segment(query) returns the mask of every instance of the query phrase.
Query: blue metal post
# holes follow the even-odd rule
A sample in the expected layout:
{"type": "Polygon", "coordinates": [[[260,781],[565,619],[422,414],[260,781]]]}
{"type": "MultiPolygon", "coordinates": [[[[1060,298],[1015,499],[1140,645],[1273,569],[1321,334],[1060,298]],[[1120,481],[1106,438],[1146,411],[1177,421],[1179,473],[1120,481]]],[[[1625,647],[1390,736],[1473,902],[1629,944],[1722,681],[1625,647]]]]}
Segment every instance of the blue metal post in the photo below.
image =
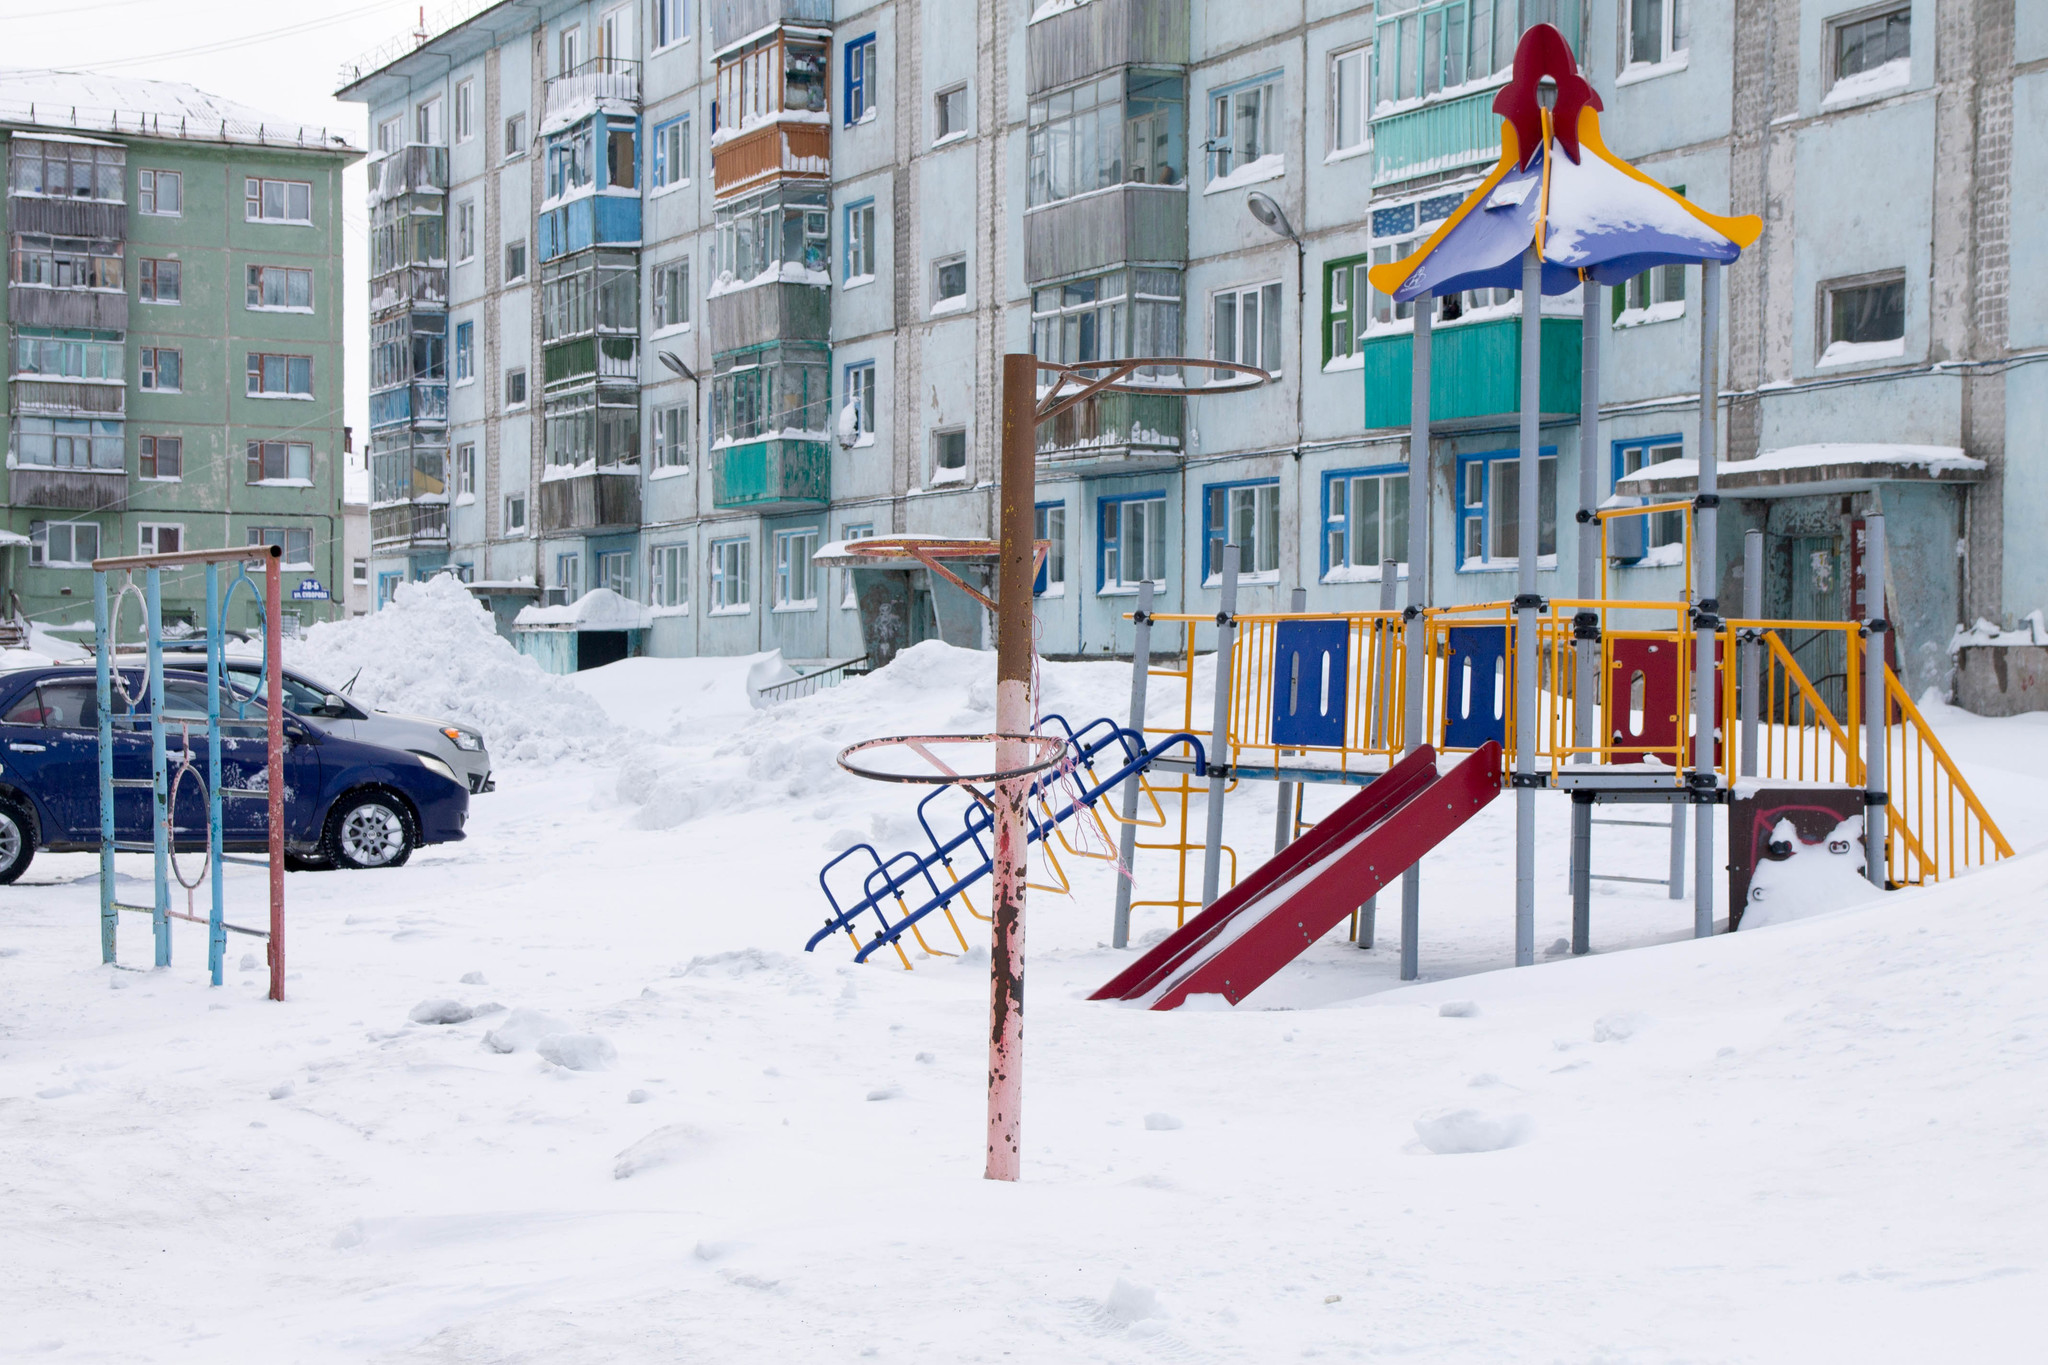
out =
{"type": "Polygon", "coordinates": [[[155,898],[153,914],[156,968],[168,967],[171,960],[169,874],[167,754],[165,733],[160,601],[161,570],[152,566],[146,570],[146,622],[148,690],[151,701],[152,809],[155,898]]]}
{"type": "Polygon", "coordinates": [[[209,839],[207,856],[211,899],[209,926],[209,963],[212,986],[222,986],[226,943],[224,921],[222,802],[222,743],[219,690],[224,668],[224,649],[218,563],[206,564],[207,612],[207,661],[208,757],[207,790],[209,839]]]}
{"type": "Polygon", "coordinates": [[[95,644],[98,722],[98,760],[100,815],[100,903],[103,964],[115,963],[118,913],[115,904],[115,834],[112,778],[111,661],[113,631],[110,622],[106,571],[94,571],[95,644]]]}

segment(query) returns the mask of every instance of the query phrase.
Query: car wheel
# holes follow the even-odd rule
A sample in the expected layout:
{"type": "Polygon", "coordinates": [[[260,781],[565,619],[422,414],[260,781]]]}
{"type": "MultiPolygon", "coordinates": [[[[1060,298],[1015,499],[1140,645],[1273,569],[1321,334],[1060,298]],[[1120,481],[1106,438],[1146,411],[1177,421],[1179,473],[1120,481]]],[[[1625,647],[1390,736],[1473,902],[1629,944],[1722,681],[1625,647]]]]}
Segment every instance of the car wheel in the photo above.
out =
{"type": "Polygon", "coordinates": [[[400,800],[380,792],[368,792],[341,800],[329,815],[323,853],[337,866],[355,869],[398,867],[406,862],[418,841],[409,811],[400,800]]]}
{"type": "Polygon", "coordinates": [[[35,853],[32,822],[20,805],[11,799],[0,799],[0,884],[13,883],[26,871],[35,853]]]}

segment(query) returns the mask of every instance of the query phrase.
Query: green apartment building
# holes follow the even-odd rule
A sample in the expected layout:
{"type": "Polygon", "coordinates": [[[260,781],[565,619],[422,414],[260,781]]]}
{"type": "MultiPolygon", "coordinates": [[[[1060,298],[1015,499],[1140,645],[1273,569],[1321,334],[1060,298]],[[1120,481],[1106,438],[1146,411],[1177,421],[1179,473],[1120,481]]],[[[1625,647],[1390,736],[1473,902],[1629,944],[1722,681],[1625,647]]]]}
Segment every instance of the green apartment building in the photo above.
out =
{"type": "MultiPolygon", "coordinates": [[[[286,611],[306,624],[340,615],[348,570],[343,547],[343,167],[361,154],[335,132],[268,117],[180,84],[41,71],[0,71],[0,150],[7,168],[7,478],[0,520],[0,612],[18,633],[29,621],[51,630],[92,622],[90,560],[100,556],[274,541],[284,546],[286,611]]],[[[164,577],[165,620],[204,621],[204,575],[189,570],[164,577]]],[[[240,597],[230,626],[253,626],[255,609],[240,597]]]]}

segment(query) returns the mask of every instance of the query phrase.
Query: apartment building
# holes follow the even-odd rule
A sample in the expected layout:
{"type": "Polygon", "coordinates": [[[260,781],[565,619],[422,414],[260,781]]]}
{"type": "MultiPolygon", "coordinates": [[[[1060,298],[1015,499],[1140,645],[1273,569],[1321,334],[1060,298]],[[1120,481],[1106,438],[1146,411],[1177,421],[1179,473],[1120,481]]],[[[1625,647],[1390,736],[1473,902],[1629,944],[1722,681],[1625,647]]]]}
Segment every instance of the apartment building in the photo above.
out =
{"type": "MultiPolygon", "coordinates": [[[[845,571],[813,567],[820,546],[879,533],[987,534],[993,524],[1000,356],[1028,348],[1050,361],[1187,353],[1260,366],[1269,383],[1196,396],[1105,395],[1040,430],[1038,526],[1053,548],[1039,586],[1040,647],[1055,656],[1127,651],[1131,597],[1151,580],[1165,609],[1209,613],[1219,602],[1210,546],[1225,535],[1243,548],[1243,609],[1374,607],[1384,560],[1407,553],[1410,310],[1372,291],[1364,267],[1413,251],[1500,154],[1492,100],[1527,24],[1556,24],[1603,100],[1609,144],[1649,174],[1720,210],[1764,216],[1765,239],[1729,272],[1721,335],[1724,602],[1740,601],[1743,532],[1766,531],[1766,610],[1835,619],[1850,613],[1859,519],[1887,513],[1902,663],[1915,689],[1945,684],[1954,625],[1981,615],[2006,625],[2048,599],[2038,462],[2019,458],[2048,398],[2039,274],[2025,269],[2048,177],[2009,149],[2048,120],[2048,24],[2014,3],[1682,0],[1001,0],[638,0],[618,6],[507,0],[402,53],[347,69],[341,95],[369,105],[378,159],[371,212],[440,226],[393,232],[372,291],[380,356],[372,442],[376,590],[450,565],[560,668],[629,649],[684,654],[780,649],[791,659],[852,658],[867,648],[845,571]],[[632,607],[573,605],[604,586],[632,607]]],[[[1440,603],[1514,595],[1518,297],[1482,291],[1436,302],[1431,583],[1440,603]]],[[[1625,495],[1684,495],[1698,430],[1699,274],[1667,268],[1605,292],[1599,486],[1625,495]]],[[[1582,298],[1544,300],[1540,586],[1564,593],[1576,582],[1576,536],[1582,298]]],[[[1612,547],[1615,595],[1666,598],[1680,591],[1679,519],[1662,515],[1612,547]]],[[[917,596],[911,638],[936,630],[934,604],[917,596]]]]}
{"type": "MultiPolygon", "coordinates": [[[[92,558],[271,541],[283,546],[288,610],[306,623],[340,613],[328,591],[342,582],[342,167],[361,156],[340,134],[264,115],[177,83],[14,69],[0,73],[0,146],[9,169],[5,213],[11,264],[6,293],[8,467],[0,562],[6,614],[54,627],[92,624],[92,558]]],[[[165,620],[203,622],[204,576],[193,573],[165,577],[165,620]]],[[[256,623],[247,595],[237,601],[233,625],[256,623]]]]}

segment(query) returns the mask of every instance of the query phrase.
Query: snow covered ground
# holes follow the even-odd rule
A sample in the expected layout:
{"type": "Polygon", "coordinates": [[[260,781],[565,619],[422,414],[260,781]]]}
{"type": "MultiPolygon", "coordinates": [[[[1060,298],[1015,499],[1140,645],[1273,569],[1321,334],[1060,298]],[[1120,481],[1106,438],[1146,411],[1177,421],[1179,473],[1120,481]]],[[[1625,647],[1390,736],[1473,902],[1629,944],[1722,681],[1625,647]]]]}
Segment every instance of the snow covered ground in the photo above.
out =
{"type": "MultiPolygon", "coordinates": [[[[108,970],[97,962],[92,859],[43,855],[0,907],[0,1358],[132,1362],[1092,1361],[1345,1359],[1682,1361],[2013,1359],[2030,1354],[2048,1255],[2048,1013],[2041,926],[2048,855],[2026,856],[1955,884],[1701,943],[1660,888],[1602,885],[1592,957],[1512,971],[1512,803],[1498,801],[1426,864],[1422,985],[1398,986],[1392,914],[1376,951],[1325,941],[1237,1010],[1152,1014],[1084,1000],[1129,957],[1107,949],[1113,874],[1068,860],[1077,893],[1030,900],[1024,1182],[981,1181],[986,959],[856,967],[842,944],[800,951],[823,916],[815,869],[856,836],[909,847],[911,796],[837,773],[831,754],[870,735],[986,727],[994,699],[989,658],[924,645],[875,677],[763,712],[745,698],[746,661],[634,661],[576,679],[602,725],[552,736],[562,693],[530,685],[525,756],[507,759],[462,844],[424,850],[402,871],[291,875],[289,1002],[268,1004],[253,956],[216,992],[204,986],[204,931],[180,924],[169,971],[108,970]],[[701,700],[632,718],[666,690],[701,700]]],[[[2048,841],[2048,715],[1989,722],[1941,710],[1934,723],[2018,848],[2048,841]]],[[[428,670],[388,660],[385,700],[410,709],[506,662],[477,639],[428,670]]],[[[1087,716],[1120,710],[1129,675],[1115,664],[1048,665],[1046,709],[1087,716]]],[[[1563,801],[1543,801],[1538,949],[1568,934],[1563,801]]],[[[1659,873],[1664,842],[1652,831],[1599,830],[1601,870],[1659,873]]],[[[1272,791],[1255,788],[1230,808],[1230,836],[1249,862],[1271,846],[1272,791]]],[[[236,869],[229,904],[255,917],[262,873],[236,869]]],[[[147,923],[123,922],[122,962],[147,962],[147,923]]],[[[330,675],[354,645],[319,642],[330,675]]]]}

